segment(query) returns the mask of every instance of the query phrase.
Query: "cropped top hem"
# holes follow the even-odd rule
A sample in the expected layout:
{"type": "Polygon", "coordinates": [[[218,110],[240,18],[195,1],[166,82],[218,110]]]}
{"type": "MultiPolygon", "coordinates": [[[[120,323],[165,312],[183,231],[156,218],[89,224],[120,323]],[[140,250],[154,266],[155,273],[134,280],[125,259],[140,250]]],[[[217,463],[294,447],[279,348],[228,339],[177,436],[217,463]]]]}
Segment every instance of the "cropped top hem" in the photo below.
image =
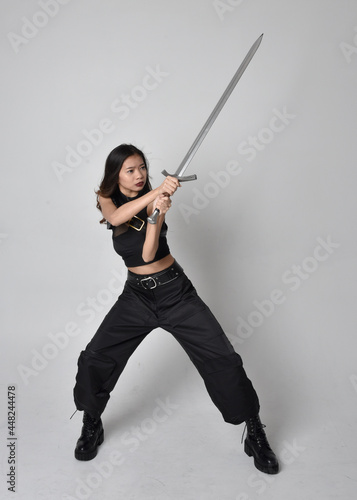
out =
{"type": "MultiPolygon", "coordinates": [[[[114,250],[123,258],[126,267],[137,267],[147,265],[160,260],[170,254],[170,250],[167,241],[166,236],[168,228],[166,222],[163,223],[159,237],[157,251],[153,260],[147,262],[143,260],[142,255],[146,235],[147,223],[147,207],[145,207],[140,211],[131,219],[127,222],[117,226],[107,223],[107,228],[112,230],[112,238],[114,250]]],[[[148,192],[143,190],[134,198],[125,197],[118,188],[111,198],[116,207],[122,206],[124,204],[140,197],[148,192]]]]}

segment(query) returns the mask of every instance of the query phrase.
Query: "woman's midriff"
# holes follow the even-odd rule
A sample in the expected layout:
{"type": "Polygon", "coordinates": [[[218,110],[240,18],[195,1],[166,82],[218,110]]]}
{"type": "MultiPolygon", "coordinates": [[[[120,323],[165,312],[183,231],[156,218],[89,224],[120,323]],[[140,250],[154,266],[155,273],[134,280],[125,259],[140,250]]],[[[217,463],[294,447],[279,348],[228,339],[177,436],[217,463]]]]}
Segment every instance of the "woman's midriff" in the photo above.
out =
{"type": "Polygon", "coordinates": [[[173,264],[174,260],[173,256],[170,254],[158,261],[146,265],[135,267],[129,267],[128,270],[134,273],[139,274],[146,275],[156,273],[161,271],[167,268],[171,265],[173,264]]]}

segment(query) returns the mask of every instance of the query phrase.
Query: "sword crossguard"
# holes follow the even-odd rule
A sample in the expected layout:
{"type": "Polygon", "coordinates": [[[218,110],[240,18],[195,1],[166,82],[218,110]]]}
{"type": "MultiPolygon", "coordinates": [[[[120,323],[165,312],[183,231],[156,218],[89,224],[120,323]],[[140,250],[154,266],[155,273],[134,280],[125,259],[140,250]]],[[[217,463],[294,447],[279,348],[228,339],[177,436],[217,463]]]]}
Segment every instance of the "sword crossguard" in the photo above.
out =
{"type": "Polygon", "coordinates": [[[181,182],[196,180],[197,179],[197,175],[195,174],[187,176],[179,176],[176,174],[170,174],[165,170],[163,170],[162,173],[165,177],[170,176],[176,178],[181,182]]]}
{"type": "MultiPolygon", "coordinates": [[[[195,174],[187,176],[179,176],[176,174],[170,174],[165,170],[163,170],[162,173],[165,177],[170,176],[176,178],[181,182],[192,181],[197,179],[197,175],[195,174]]],[[[147,222],[151,224],[155,224],[157,223],[157,219],[160,213],[160,211],[156,208],[153,213],[152,215],[147,218],[147,222]]]]}

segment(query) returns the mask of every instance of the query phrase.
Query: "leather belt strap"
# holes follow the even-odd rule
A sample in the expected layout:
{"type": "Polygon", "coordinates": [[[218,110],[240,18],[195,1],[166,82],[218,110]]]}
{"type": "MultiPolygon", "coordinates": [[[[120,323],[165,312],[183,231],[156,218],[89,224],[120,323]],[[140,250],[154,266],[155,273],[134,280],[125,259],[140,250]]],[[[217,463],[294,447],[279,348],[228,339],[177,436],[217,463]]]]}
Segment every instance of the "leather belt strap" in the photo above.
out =
{"type": "Polygon", "coordinates": [[[142,287],[147,290],[151,290],[155,288],[166,284],[178,278],[184,272],[181,266],[175,261],[170,267],[162,271],[148,275],[142,275],[138,274],[128,271],[128,275],[127,279],[129,283],[134,284],[142,287]]]}

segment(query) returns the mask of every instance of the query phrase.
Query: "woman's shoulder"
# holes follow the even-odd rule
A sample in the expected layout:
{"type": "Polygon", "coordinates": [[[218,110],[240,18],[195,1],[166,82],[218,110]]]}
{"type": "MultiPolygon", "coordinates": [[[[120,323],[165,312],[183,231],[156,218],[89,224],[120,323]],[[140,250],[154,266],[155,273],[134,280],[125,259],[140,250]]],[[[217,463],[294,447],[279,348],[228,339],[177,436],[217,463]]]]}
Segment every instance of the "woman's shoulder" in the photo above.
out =
{"type": "Polygon", "coordinates": [[[101,207],[106,206],[104,205],[110,206],[113,204],[118,208],[123,202],[117,193],[114,193],[109,196],[104,197],[103,195],[98,195],[98,200],[101,207]]]}

